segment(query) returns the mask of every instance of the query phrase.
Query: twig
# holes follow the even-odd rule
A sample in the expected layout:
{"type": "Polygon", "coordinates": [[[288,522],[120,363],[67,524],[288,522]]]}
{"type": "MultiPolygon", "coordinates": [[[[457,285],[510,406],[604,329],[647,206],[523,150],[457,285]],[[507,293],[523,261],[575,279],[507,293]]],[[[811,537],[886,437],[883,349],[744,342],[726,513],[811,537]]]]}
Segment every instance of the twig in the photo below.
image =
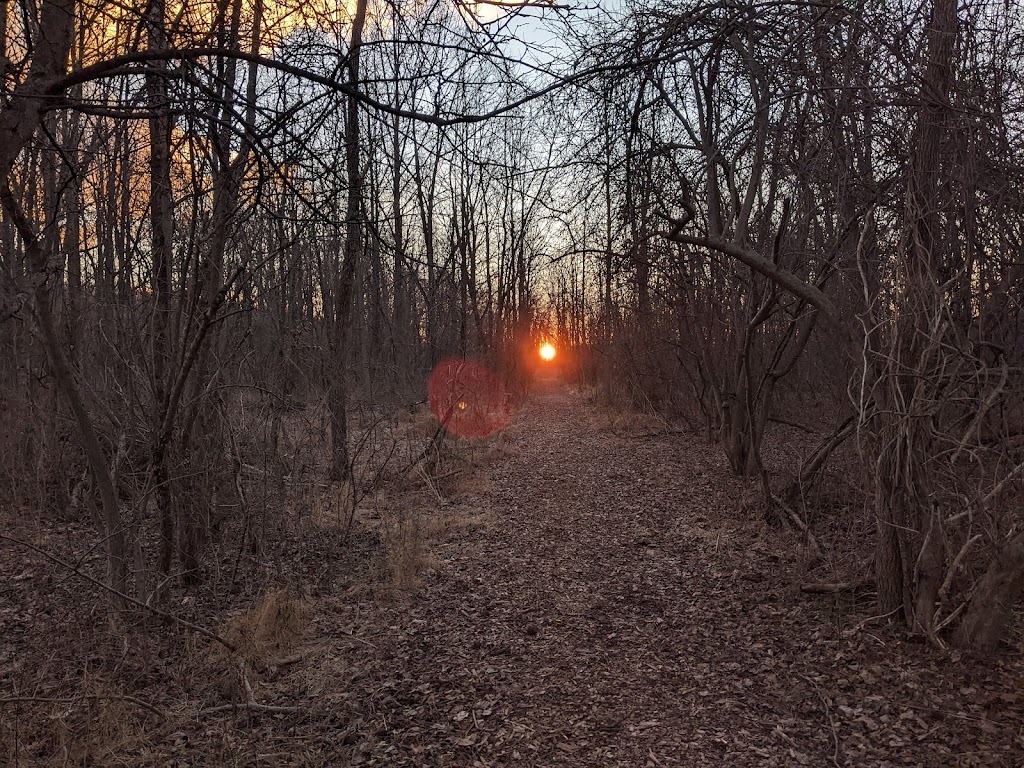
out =
{"type": "Polygon", "coordinates": [[[956,711],[935,707],[904,702],[902,705],[915,710],[943,715],[949,717],[969,721],[989,724],[1006,728],[1007,726],[1000,722],[983,717],[972,716],[960,711],[956,711]]]}
{"type": "Polygon", "coordinates": [[[242,704],[235,703],[215,706],[201,710],[199,714],[211,714],[228,711],[244,710],[268,713],[279,713],[284,714],[295,713],[299,711],[299,707],[291,706],[265,705],[254,702],[240,703],[242,704]]]}
{"type": "Polygon", "coordinates": [[[269,705],[261,704],[256,702],[253,690],[243,667],[240,664],[238,669],[240,676],[246,701],[242,703],[233,703],[206,708],[200,711],[200,714],[210,714],[227,711],[244,710],[271,713],[294,713],[299,711],[299,707],[291,706],[269,705]]]}
{"type": "Polygon", "coordinates": [[[823,560],[824,556],[822,548],[808,526],[794,509],[777,496],[772,493],[771,499],[782,508],[794,525],[806,535],[808,542],[814,556],[818,559],[823,560]]]}
{"type": "Polygon", "coordinates": [[[781,726],[776,725],[774,732],[780,736],[794,748],[799,750],[799,746],[792,737],[791,737],[782,730],[781,726]]]}
{"type": "Polygon", "coordinates": [[[30,543],[0,533],[0,540],[5,540],[27,548],[41,555],[52,562],[64,568],[106,591],[122,598],[130,603],[171,621],[219,643],[232,652],[237,651],[237,647],[227,640],[214,632],[130,596],[116,589],[59,558],[30,543]]]}
{"type": "Polygon", "coordinates": [[[301,654],[297,654],[292,656],[276,660],[270,663],[268,666],[280,667],[295,664],[303,660],[305,655],[301,654]]]}
{"type": "Polygon", "coordinates": [[[111,694],[83,694],[75,697],[13,697],[0,699],[0,705],[6,704],[29,703],[72,703],[84,699],[105,699],[126,701],[137,705],[152,712],[165,721],[168,717],[164,711],[152,704],[132,696],[111,694]]]}
{"type": "Polygon", "coordinates": [[[841,768],[838,760],[840,749],[840,744],[837,725],[832,713],[832,708],[829,703],[829,699],[818,685],[809,677],[805,675],[800,675],[815,691],[822,703],[830,728],[834,745],[832,760],[833,765],[837,768],[841,768]]]}
{"type": "Polygon", "coordinates": [[[418,470],[428,486],[434,494],[440,504],[444,505],[446,502],[432,480],[427,472],[422,465],[417,465],[418,470]]]}
{"type": "Polygon", "coordinates": [[[376,650],[380,650],[379,646],[376,645],[356,635],[350,631],[344,629],[339,627],[338,631],[356,641],[364,644],[376,650]]]}
{"type": "MultiPolygon", "coordinates": [[[[852,632],[858,632],[863,630],[867,626],[872,623],[892,617],[893,615],[902,610],[902,605],[886,613],[866,618],[861,621],[853,628],[852,632]]],[[[882,645],[886,644],[880,640],[879,641],[882,645]]]]}
{"type": "Polygon", "coordinates": [[[959,616],[966,608],[968,604],[968,601],[964,601],[957,606],[953,611],[934,627],[934,633],[937,634],[959,617],[959,616]]]}
{"type": "Polygon", "coordinates": [[[800,588],[802,592],[816,594],[833,594],[850,591],[854,591],[858,589],[874,587],[876,582],[872,579],[867,579],[858,581],[827,583],[808,583],[802,584],[800,588]]]}
{"type": "Polygon", "coordinates": [[[786,425],[798,429],[808,434],[814,435],[818,434],[818,431],[804,424],[779,416],[769,416],[767,421],[786,425]]]}
{"type": "Polygon", "coordinates": [[[982,500],[982,505],[986,506],[994,500],[1002,491],[1005,486],[1018,475],[1024,472],[1024,462],[1021,462],[1002,478],[1000,482],[996,484],[982,500]]]}
{"type": "Polygon", "coordinates": [[[944,602],[947,596],[953,580],[963,560],[971,546],[983,538],[981,534],[976,534],[965,542],[954,559],[940,588],[938,593],[940,601],[944,602]]]}

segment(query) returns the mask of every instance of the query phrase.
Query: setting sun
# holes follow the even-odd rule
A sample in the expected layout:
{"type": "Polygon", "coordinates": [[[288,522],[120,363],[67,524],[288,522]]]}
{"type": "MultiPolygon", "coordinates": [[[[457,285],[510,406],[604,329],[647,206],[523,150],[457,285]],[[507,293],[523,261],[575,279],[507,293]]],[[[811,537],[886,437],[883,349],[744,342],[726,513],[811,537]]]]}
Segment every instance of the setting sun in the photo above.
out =
{"type": "Polygon", "coordinates": [[[556,355],[556,349],[551,343],[544,343],[539,349],[539,353],[542,359],[546,361],[552,361],[556,355]]]}

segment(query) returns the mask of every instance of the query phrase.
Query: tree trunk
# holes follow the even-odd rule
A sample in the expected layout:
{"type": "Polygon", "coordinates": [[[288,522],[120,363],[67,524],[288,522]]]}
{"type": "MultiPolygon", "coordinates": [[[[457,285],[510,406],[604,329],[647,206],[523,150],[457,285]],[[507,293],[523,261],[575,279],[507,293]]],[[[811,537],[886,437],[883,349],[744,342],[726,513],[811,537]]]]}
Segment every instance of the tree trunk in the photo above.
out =
{"type": "MultiPolygon", "coordinates": [[[[332,480],[343,481],[350,479],[350,460],[348,447],[346,362],[348,357],[350,335],[349,330],[354,279],[362,245],[362,184],[360,164],[359,108],[357,100],[351,95],[346,105],[345,140],[346,171],[348,184],[345,221],[346,231],[342,264],[338,274],[335,295],[334,343],[331,350],[333,375],[329,387],[328,398],[331,426],[331,458],[329,475],[332,480]]],[[[352,26],[347,65],[348,84],[355,90],[360,86],[359,58],[368,0],[357,0],[352,26]]]]}
{"type": "Polygon", "coordinates": [[[900,310],[893,327],[890,357],[896,367],[881,376],[877,401],[883,404],[884,416],[875,417],[881,431],[879,443],[884,446],[876,468],[876,514],[878,532],[876,566],[880,606],[883,613],[900,612],[911,628],[933,638],[933,624],[944,566],[942,516],[931,500],[922,466],[931,449],[927,427],[913,410],[921,407],[916,371],[932,321],[942,309],[942,297],[935,273],[943,255],[936,251],[942,228],[937,169],[941,164],[941,147],[947,124],[957,26],[956,0],[935,0],[928,29],[928,63],[921,91],[922,102],[912,143],[900,260],[904,289],[900,310]]]}
{"type": "MultiPolygon", "coordinates": [[[[149,120],[150,156],[150,193],[153,311],[151,344],[152,348],[154,420],[150,460],[152,485],[160,528],[160,549],[158,559],[158,583],[165,584],[172,568],[175,543],[175,521],[168,463],[168,437],[163,434],[163,424],[166,417],[171,353],[170,322],[171,267],[173,256],[173,204],[170,156],[171,126],[166,80],[162,74],[167,64],[157,61],[153,65],[158,71],[146,76],[146,93],[152,115],[149,120]]],[[[165,0],[154,0],[149,11],[149,48],[154,51],[166,50],[167,45],[165,29],[166,9],[165,0]]]]}
{"type": "MultiPolygon", "coordinates": [[[[128,591],[125,537],[118,500],[107,461],[94,425],[64,352],[51,310],[51,296],[46,273],[53,269],[55,283],[62,272],[52,262],[55,255],[55,244],[50,236],[41,241],[11,191],[10,182],[15,161],[41,126],[45,112],[52,102],[52,94],[47,92],[49,81],[64,74],[69,60],[74,34],[75,4],[72,0],[42,0],[39,13],[39,27],[29,73],[0,109],[0,203],[23,239],[32,275],[35,310],[44,347],[57,384],[68,402],[79,431],[86,457],[98,486],[102,505],[109,586],[123,594],[128,591]]],[[[112,599],[115,609],[123,609],[124,601],[115,594],[112,599]]]]}
{"type": "Polygon", "coordinates": [[[994,651],[1002,637],[1014,606],[1024,591],[1024,533],[1003,547],[990,564],[988,570],[977,584],[965,614],[953,636],[953,642],[960,647],[983,652],[994,651]]]}

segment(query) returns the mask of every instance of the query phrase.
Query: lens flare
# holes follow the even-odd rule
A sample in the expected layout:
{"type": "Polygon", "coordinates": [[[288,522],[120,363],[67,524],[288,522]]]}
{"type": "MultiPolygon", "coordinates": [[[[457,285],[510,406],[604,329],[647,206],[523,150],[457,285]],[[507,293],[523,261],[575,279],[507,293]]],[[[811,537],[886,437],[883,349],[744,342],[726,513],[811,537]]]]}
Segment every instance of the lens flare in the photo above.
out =
{"type": "Polygon", "coordinates": [[[551,343],[544,343],[539,349],[539,354],[542,359],[546,361],[552,361],[556,355],[556,349],[551,343]]]}
{"type": "Polygon", "coordinates": [[[430,375],[427,388],[431,410],[438,421],[448,432],[466,438],[481,438],[496,434],[508,426],[512,417],[511,399],[502,382],[485,367],[477,363],[461,359],[447,359],[438,364],[430,375]]]}

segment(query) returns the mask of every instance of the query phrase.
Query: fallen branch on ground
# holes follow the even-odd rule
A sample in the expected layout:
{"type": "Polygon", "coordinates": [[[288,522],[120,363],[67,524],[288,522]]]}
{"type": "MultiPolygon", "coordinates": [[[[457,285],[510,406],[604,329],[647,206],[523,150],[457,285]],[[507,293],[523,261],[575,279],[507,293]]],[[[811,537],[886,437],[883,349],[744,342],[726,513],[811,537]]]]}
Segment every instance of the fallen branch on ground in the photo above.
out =
{"type": "Polygon", "coordinates": [[[282,706],[261,704],[254,702],[245,702],[220,705],[201,710],[199,714],[213,714],[221,712],[237,710],[244,710],[257,712],[287,714],[298,712],[300,708],[293,706],[282,706]]]}
{"type": "Polygon", "coordinates": [[[809,546],[814,556],[818,559],[824,559],[823,551],[816,538],[808,526],[794,509],[773,493],[771,499],[781,508],[786,512],[787,516],[796,527],[806,535],[809,546]]]}
{"type": "Polygon", "coordinates": [[[213,714],[221,712],[243,710],[258,712],[281,714],[287,714],[299,711],[298,707],[292,706],[270,705],[257,703],[254,699],[253,689],[241,665],[238,670],[240,674],[246,699],[244,703],[232,703],[206,708],[200,711],[200,714],[213,714]]]}
{"type": "Polygon", "coordinates": [[[209,639],[216,641],[232,652],[238,651],[235,645],[224,638],[212,631],[155,607],[148,603],[127,595],[65,561],[28,542],[0,534],[0,540],[6,540],[29,549],[95,585],[127,601],[156,615],[176,623],[209,639]]]}
{"type": "Polygon", "coordinates": [[[767,421],[781,424],[795,428],[812,435],[818,434],[818,431],[811,427],[802,423],[785,418],[781,416],[769,416],[767,421]]]}
{"type": "Polygon", "coordinates": [[[13,697],[0,699],[0,705],[24,703],[57,703],[68,704],[85,699],[104,699],[129,702],[148,710],[164,720],[168,719],[166,713],[154,705],[140,699],[131,696],[111,694],[107,695],[101,694],[83,694],[78,696],[66,697],[13,697]]]}
{"type": "Polygon", "coordinates": [[[802,592],[816,594],[834,594],[866,588],[872,588],[876,585],[873,579],[864,579],[866,580],[829,583],[808,583],[802,584],[800,588],[802,592]]]}

